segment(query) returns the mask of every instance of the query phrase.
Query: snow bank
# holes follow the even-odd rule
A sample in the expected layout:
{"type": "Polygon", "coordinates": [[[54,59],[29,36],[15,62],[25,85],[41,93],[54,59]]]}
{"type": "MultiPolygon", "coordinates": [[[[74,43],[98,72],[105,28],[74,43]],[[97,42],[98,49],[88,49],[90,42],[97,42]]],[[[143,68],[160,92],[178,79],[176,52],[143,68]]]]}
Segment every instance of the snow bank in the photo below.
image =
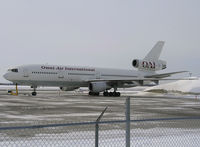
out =
{"type": "Polygon", "coordinates": [[[151,87],[146,89],[145,91],[149,91],[158,90],[169,91],[173,92],[171,91],[178,92],[187,93],[200,94],[200,81],[199,79],[197,80],[182,80],[178,81],[165,84],[162,84],[157,86],[151,87]]]}

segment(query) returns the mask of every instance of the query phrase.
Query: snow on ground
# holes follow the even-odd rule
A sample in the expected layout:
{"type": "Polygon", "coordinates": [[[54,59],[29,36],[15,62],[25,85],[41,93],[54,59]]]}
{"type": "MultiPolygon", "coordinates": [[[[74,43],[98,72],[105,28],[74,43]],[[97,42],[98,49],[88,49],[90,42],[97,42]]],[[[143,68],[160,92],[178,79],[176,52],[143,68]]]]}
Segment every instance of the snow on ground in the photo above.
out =
{"type": "MultiPolygon", "coordinates": [[[[34,103],[34,107],[29,107],[32,109],[25,109],[27,113],[23,114],[17,116],[21,119],[24,119],[23,121],[27,121],[23,118],[34,119],[44,119],[46,120],[54,118],[58,119],[71,116],[77,117],[98,116],[99,112],[98,114],[95,110],[91,115],[86,108],[92,109],[94,105],[95,109],[103,107],[101,105],[109,103],[113,103],[113,100],[106,99],[102,98],[98,102],[96,97],[92,99],[92,97],[88,98],[82,94],[83,99],[78,97],[69,96],[66,100],[65,96],[61,97],[57,97],[51,96],[52,97],[45,96],[33,98],[31,97],[15,97],[13,104],[13,99],[8,97],[1,97],[2,105],[1,107],[5,106],[5,112],[3,111],[1,112],[2,118],[8,117],[5,119],[15,119],[12,121],[18,121],[14,115],[17,115],[16,111],[10,110],[7,108],[17,108],[18,112],[22,106],[32,106],[34,103]],[[74,111],[70,112],[66,109],[69,105],[74,107],[78,112],[74,111]],[[56,103],[59,107],[59,112],[56,112],[54,108],[56,103]],[[42,111],[38,114],[35,112],[41,109],[42,111]],[[49,115],[50,109],[52,114],[52,112],[58,113],[49,115]],[[86,112],[82,114],[79,112],[80,110],[86,112]],[[63,111],[67,111],[68,113],[63,115],[63,111]],[[88,108],[88,105],[84,106],[85,103],[90,103],[88,108]],[[12,107],[18,105],[21,107],[12,107]],[[9,99],[9,103],[5,101],[9,99]],[[101,104],[100,106],[94,104],[101,104]],[[21,100],[22,104],[19,104],[21,100]],[[49,110],[46,113],[45,110],[49,110]],[[32,115],[33,111],[35,115],[32,115]],[[44,114],[39,114],[43,112],[44,114]],[[58,118],[55,116],[59,116],[58,118]]],[[[149,129],[135,129],[131,130],[131,146],[154,146],[152,147],[161,146],[167,147],[176,146],[191,146],[195,147],[200,145],[200,129],[180,128],[165,128],[158,126],[161,128],[155,128],[149,127],[149,129]]],[[[0,146],[18,146],[22,147],[29,146],[38,146],[36,147],[45,146],[87,146],[87,147],[94,146],[94,131],[84,131],[70,132],[70,130],[67,130],[68,133],[50,134],[37,134],[33,137],[26,137],[22,135],[24,137],[19,137],[7,136],[6,134],[0,133],[0,146]]],[[[146,94],[147,96],[151,96],[151,93],[143,92],[143,90],[154,89],[163,89],[169,91],[178,91],[185,92],[200,93],[200,80],[186,80],[184,81],[178,81],[153,87],[148,88],[144,87],[139,87],[127,89],[120,89],[123,95],[139,94],[146,94]]],[[[100,131],[99,146],[125,146],[125,130],[119,130],[114,130],[100,131]]],[[[181,112],[185,111],[187,115],[190,113],[189,108],[193,109],[191,113],[192,115],[194,112],[198,113],[198,103],[190,100],[181,102],[181,107],[177,107],[180,106],[175,104],[173,108],[171,105],[163,107],[163,99],[159,102],[160,98],[155,100],[158,101],[157,106],[161,103],[162,109],[155,115],[161,116],[161,114],[167,114],[168,111],[170,115],[173,110],[177,115],[183,114],[181,112]],[[177,110],[181,109],[181,111],[177,110]]],[[[145,103],[141,103],[141,101],[148,102],[152,99],[138,99],[134,104],[143,106],[142,104],[147,108],[148,113],[141,107],[142,110],[145,114],[145,119],[148,115],[152,116],[152,114],[147,114],[152,110],[153,115],[159,108],[155,107],[151,108],[145,103]]],[[[115,99],[113,98],[116,103],[120,104],[117,109],[122,107],[123,100],[115,99]]],[[[133,117],[141,116],[141,113],[135,113],[133,117]]],[[[120,117],[116,113],[114,117],[120,117]]],[[[155,102],[154,98],[151,103],[155,102]]],[[[140,112],[140,110],[138,106],[138,112],[140,112]]],[[[16,133],[20,133],[16,129],[16,133]]],[[[165,99],[166,103],[169,100],[165,99]]],[[[118,114],[121,116],[121,113],[118,114]]],[[[112,109],[113,111],[116,109],[112,109]]]]}
{"type": "MultiPolygon", "coordinates": [[[[173,146],[180,147],[198,147],[200,143],[200,129],[186,129],[156,128],[150,129],[131,129],[131,146],[138,147],[144,146],[153,147],[169,147],[173,146]]],[[[10,138],[5,135],[1,134],[0,138],[4,137],[4,140],[0,142],[0,146],[8,146],[6,147],[17,146],[24,147],[29,146],[33,147],[48,146],[60,147],[65,146],[88,147],[93,147],[95,142],[94,139],[95,133],[91,131],[82,131],[78,132],[74,132],[55,134],[39,134],[33,137],[10,138]]],[[[111,130],[107,131],[99,131],[99,147],[107,146],[120,147],[125,146],[125,130],[111,130]]]]}
{"type": "Polygon", "coordinates": [[[198,79],[196,80],[180,80],[175,82],[171,82],[166,84],[162,84],[157,86],[151,87],[146,89],[145,91],[154,90],[161,90],[178,92],[187,93],[200,94],[200,80],[198,79]]]}

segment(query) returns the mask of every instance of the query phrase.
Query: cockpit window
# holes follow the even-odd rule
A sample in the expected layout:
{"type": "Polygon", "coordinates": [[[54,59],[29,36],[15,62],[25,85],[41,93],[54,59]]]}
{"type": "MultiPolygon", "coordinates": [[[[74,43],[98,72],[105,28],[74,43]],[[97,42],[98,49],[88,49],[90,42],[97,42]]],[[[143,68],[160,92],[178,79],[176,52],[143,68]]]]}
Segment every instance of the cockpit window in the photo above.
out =
{"type": "Polygon", "coordinates": [[[18,72],[18,69],[11,69],[12,72],[18,72]]]}

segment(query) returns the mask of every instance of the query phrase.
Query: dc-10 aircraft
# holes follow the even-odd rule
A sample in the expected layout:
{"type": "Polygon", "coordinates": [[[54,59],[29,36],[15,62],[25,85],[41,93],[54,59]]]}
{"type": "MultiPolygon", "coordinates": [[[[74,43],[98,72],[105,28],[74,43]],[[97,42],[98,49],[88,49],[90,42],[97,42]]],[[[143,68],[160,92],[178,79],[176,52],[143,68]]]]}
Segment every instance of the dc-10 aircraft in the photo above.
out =
{"type": "Polygon", "coordinates": [[[160,80],[165,80],[162,79],[178,73],[187,72],[185,71],[173,72],[171,73],[157,74],[156,71],[162,70],[166,69],[166,61],[160,60],[159,59],[162,49],[164,45],[164,41],[158,41],[150,52],[146,56],[143,60],[135,59],[132,63],[133,67],[137,68],[139,70],[124,70],[120,69],[98,68],[89,67],[69,66],[47,65],[25,65],[10,69],[8,71],[4,76],[4,78],[12,82],[17,85],[27,85],[33,88],[32,96],[37,96],[36,89],[39,86],[58,86],[61,90],[66,91],[71,91],[76,89],[80,87],[89,87],[89,95],[93,95],[98,96],[102,91],[104,96],[120,96],[120,92],[117,92],[117,88],[126,88],[138,86],[149,86],[158,85],[160,80]],[[109,92],[113,88],[115,92],[109,92]]]}

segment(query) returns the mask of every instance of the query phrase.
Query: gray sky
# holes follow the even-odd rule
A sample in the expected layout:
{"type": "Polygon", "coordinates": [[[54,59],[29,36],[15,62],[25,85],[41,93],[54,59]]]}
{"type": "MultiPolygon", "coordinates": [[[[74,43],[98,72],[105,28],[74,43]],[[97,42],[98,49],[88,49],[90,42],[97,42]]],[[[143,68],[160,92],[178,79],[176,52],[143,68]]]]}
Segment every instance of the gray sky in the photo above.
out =
{"type": "Polygon", "coordinates": [[[129,69],[133,69],[131,61],[135,58],[143,58],[152,47],[158,40],[162,40],[166,41],[161,58],[168,61],[168,67],[166,71],[189,70],[196,75],[200,74],[199,62],[200,50],[200,0],[70,0],[0,0],[0,48],[1,52],[0,65],[0,82],[5,82],[2,76],[9,67],[25,64],[43,64],[41,63],[68,65],[80,65],[129,69]]]}

